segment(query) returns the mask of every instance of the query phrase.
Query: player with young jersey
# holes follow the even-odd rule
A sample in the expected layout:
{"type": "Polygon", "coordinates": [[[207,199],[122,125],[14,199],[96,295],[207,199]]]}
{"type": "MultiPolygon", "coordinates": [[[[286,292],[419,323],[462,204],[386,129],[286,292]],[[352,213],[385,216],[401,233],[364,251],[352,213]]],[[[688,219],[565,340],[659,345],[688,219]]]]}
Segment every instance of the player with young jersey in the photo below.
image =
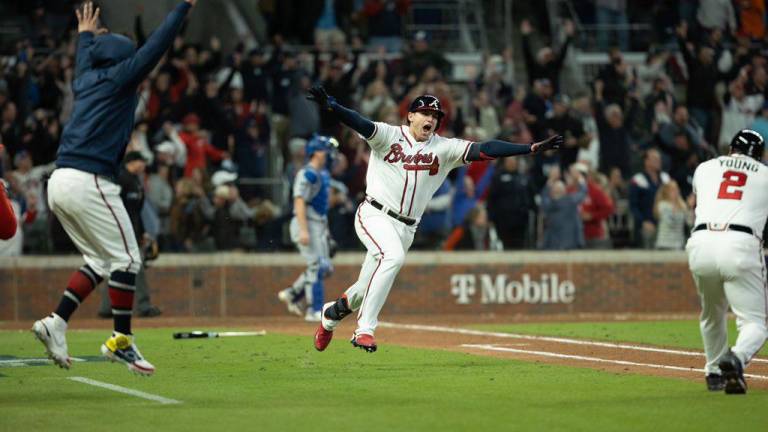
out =
{"type": "Polygon", "coordinates": [[[693,180],[693,189],[696,197],[695,224],[686,247],[690,268],[701,299],[702,309],[700,324],[706,357],[706,381],[709,389],[715,391],[725,389],[725,393],[745,393],[747,388],[742,371],[765,343],[767,335],[766,320],[768,313],[768,291],[766,287],[766,272],[761,235],[768,216],[768,168],[761,163],[765,142],[758,133],[751,130],[742,130],[732,139],[730,154],[704,162],[697,167],[693,180]],[[727,313],[729,304],[737,319],[738,335],[736,343],[732,348],[728,348],[727,313]]]}
{"type": "Polygon", "coordinates": [[[331,112],[344,124],[359,133],[369,144],[371,152],[366,178],[366,199],[357,209],[355,220],[355,231],[367,250],[358,280],[338,299],[323,306],[321,321],[315,335],[314,346],[321,352],[330,343],[334,330],[343,318],[357,310],[357,327],[351,341],[352,345],[373,353],[377,348],[374,336],[380,312],[410,247],[420,219],[428,202],[452,169],[471,162],[518,155],[559,148],[563,141],[562,136],[554,136],[544,141],[530,144],[516,144],[495,140],[476,143],[460,139],[443,137],[435,133],[444,115],[438,98],[432,95],[420,95],[410,105],[406,125],[395,126],[371,121],[352,110],[342,106],[321,87],[313,87],[308,98],[318,103],[322,109],[331,112]]]}
{"type": "Polygon", "coordinates": [[[291,239],[307,262],[307,267],[294,282],[291,286],[279,292],[278,298],[287,305],[289,312],[305,316],[306,321],[319,321],[324,300],[324,280],[332,271],[330,256],[328,222],[327,218],[330,181],[330,168],[338,143],[335,138],[315,135],[307,142],[306,149],[307,164],[296,174],[293,187],[294,215],[290,224],[291,239]]]}

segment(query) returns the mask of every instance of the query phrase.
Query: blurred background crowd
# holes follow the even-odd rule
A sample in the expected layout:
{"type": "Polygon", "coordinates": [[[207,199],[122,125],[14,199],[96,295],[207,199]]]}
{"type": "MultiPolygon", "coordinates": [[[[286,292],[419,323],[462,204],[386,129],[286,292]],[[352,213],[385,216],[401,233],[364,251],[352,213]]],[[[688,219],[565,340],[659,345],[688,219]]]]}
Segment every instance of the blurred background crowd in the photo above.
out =
{"type": "MultiPolygon", "coordinates": [[[[478,141],[495,138],[526,144],[556,133],[566,136],[565,148],[559,152],[473,164],[454,171],[429,204],[414,242],[414,249],[475,250],[652,248],[682,250],[692,221],[691,177],[698,163],[726,152],[731,138],[741,128],[751,128],[768,137],[768,53],[766,49],[766,6],[763,0],[691,0],[669,1],[588,0],[563,2],[383,0],[256,1],[248,12],[257,16],[256,30],[245,19],[234,31],[192,23],[141,87],[136,122],[118,183],[142,244],[155,252],[260,251],[291,249],[286,227],[291,215],[290,184],[305,160],[304,146],[313,133],[333,135],[342,143],[332,169],[329,222],[332,235],[341,250],[362,249],[351,228],[356,206],[364,197],[369,149],[363,140],[305,99],[306,89],[320,83],[343,104],[376,121],[401,125],[411,99],[426,92],[439,96],[447,114],[438,133],[478,141]]],[[[23,228],[14,240],[0,243],[0,255],[63,253],[75,251],[46,205],[45,180],[54,168],[59,137],[71,114],[73,69],[76,39],[73,1],[3,1],[0,40],[0,173],[7,182],[23,228]]],[[[140,46],[153,27],[141,7],[134,8],[128,28],[109,28],[130,35],[140,46]]],[[[222,8],[236,25],[239,2],[209,0],[214,12],[222,8]]],[[[197,10],[192,20],[206,20],[205,10],[197,10]]],[[[102,1],[105,12],[117,3],[102,1]]]]}

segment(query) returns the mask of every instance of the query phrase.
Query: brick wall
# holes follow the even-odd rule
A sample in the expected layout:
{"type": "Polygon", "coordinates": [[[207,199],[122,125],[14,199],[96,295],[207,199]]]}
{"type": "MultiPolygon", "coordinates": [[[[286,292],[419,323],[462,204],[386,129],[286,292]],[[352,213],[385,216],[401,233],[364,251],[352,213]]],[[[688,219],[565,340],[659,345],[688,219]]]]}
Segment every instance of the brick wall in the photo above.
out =
{"type": "MultiPolygon", "coordinates": [[[[479,253],[410,253],[383,310],[388,314],[486,313],[511,314],[614,313],[636,312],[659,313],[689,313],[698,311],[699,305],[684,253],[672,252],[609,251],[558,253],[535,252],[479,253]]],[[[299,256],[291,254],[214,254],[210,255],[165,255],[147,271],[154,303],[162,308],[165,316],[244,316],[285,314],[284,306],[276,299],[276,292],[290,284],[303,267],[299,256]]],[[[0,320],[32,320],[48,313],[55,307],[71,271],[82,265],[80,257],[29,257],[0,260],[0,320]]],[[[331,298],[338,295],[357,278],[363,254],[343,254],[335,258],[335,273],[327,280],[326,297],[331,298]]],[[[95,316],[99,299],[89,298],[78,313],[83,316],[95,316]]]]}

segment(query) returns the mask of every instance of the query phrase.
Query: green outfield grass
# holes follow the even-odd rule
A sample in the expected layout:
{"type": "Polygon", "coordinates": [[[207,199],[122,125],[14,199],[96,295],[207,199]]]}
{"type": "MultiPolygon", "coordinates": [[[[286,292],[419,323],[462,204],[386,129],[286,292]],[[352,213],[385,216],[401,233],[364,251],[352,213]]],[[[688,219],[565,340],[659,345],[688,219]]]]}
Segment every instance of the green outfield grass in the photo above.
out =
{"type": "MultiPolygon", "coordinates": [[[[633,321],[599,322],[555,323],[535,323],[491,325],[476,325],[471,328],[489,331],[552,336],[616,342],[630,342],[655,345],[703,350],[702,341],[697,320],[671,320],[667,321],[633,321]]],[[[736,326],[734,320],[729,320],[729,338],[731,345],[735,343],[736,335],[736,326]]],[[[768,356],[768,345],[759,354],[768,356]]]]}
{"type": "MultiPolygon", "coordinates": [[[[324,354],[313,351],[311,339],[273,334],[259,337],[175,341],[170,338],[172,329],[142,330],[138,345],[159,370],[153,378],[131,376],[123,366],[99,362],[77,364],[68,372],[51,366],[0,368],[0,431],[217,431],[458,431],[659,431],[746,430],[763,430],[768,420],[768,391],[752,391],[744,398],[706,392],[702,383],[679,379],[608,373],[584,368],[562,367],[447,352],[383,346],[375,355],[352,349],[344,338],[338,338],[324,354]],[[165,405],[67,380],[76,375],[183,401],[181,405],[165,405]]],[[[0,356],[39,357],[43,347],[27,332],[0,332],[0,356]]],[[[70,353],[74,356],[96,355],[105,333],[101,331],[76,331],[69,333],[70,353]]]]}

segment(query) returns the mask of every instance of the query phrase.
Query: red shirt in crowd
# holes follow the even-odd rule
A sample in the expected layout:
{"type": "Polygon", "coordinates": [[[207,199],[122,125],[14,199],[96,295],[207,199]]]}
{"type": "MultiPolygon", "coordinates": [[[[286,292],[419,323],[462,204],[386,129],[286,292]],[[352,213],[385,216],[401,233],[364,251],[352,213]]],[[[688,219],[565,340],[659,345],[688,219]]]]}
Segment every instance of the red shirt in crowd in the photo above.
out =
{"type": "Polygon", "coordinates": [[[4,186],[0,181],[0,240],[8,240],[14,236],[17,228],[17,221],[10,201],[5,190],[4,186]]]}
{"type": "Polygon", "coordinates": [[[585,213],[591,216],[589,220],[585,219],[583,221],[585,240],[602,239],[606,239],[606,226],[605,222],[614,212],[614,204],[612,200],[598,185],[591,181],[587,182],[587,195],[581,205],[581,213],[584,218],[585,213]]]}
{"type": "Polygon", "coordinates": [[[180,132],[179,136],[184,143],[187,149],[187,160],[184,172],[184,177],[191,177],[196,168],[205,171],[207,165],[207,158],[218,162],[224,158],[225,152],[211,145],[206,138],[197,133],[184,132],[180,132]]]}

